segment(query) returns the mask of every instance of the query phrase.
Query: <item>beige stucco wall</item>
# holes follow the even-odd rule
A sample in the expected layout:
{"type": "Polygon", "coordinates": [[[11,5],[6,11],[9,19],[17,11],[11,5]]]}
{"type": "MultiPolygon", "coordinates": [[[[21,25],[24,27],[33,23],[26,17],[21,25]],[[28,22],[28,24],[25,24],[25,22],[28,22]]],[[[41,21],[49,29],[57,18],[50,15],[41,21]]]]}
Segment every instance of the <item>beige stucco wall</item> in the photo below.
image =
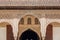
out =
{"type": "MultiPolygon", "coordinates": [[[[58,14],[60,14],[60,10],[0,10],[0,14],[1,16],[0,16],[0,23],[2,23],[2,22],[7,22],[12,25],[14,35],[15,39],[17,39],[17,36],[18,36],[18,24],[19,24],[19,22],[22,17],[26,16],[26,15],[31,15],[37,17],[39,20],[40,21],[40,24],[39,27],[36,27],[36,28],[35,27],[31,27],[31,25],[29,25],[30,27],[21,27],[20,31],[21,31],[21,33],[29,28],[30,28],[36,32],[37,32],[38,35],[41,35],[38,32],[41,31],[42,36],[44,38],[45,37],[46,29],[48,24],[52,23],[52,22],[57,22],[60,23],[60,18],[58,17],[56,15],[54,16],[54,15],[53,15],[53,18],[52,17],[46,17],[45,14],[51,15],[50,14],[57,14],[59,16],[58,14]],[[37,28],[38,30],[35,30],[37,28]],[[8,16],[7,15],[8,14],[8,16]],[[40,14],[42,14],[40,15],[40,14]],[[39,28],[39,27],[41,27],[39,28]],[[55,16],[56,16],[56,17],[55,16]],[[41,29],[40,29],[41,28],[41,29]],[[40,29],[40,30],[39,29],[40,29]],[[39,30],[39,31],[38,30],[39,30]]],[[[36,25],[33,25],[36,26],[36,25]]],[[[22,25],[21,25],[22,26],[22,25]]]]}

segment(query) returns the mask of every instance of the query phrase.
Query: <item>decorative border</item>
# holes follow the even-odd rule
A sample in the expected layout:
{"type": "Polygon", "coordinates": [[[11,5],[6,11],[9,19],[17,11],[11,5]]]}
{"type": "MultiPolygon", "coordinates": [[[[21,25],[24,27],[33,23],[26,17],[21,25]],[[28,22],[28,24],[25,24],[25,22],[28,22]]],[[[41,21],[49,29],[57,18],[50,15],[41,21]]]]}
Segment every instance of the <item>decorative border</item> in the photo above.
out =
{"type": "Polygon", "coordinates": [[[0,6],[0,10],[60,10],[60,6],[0,6]]]}

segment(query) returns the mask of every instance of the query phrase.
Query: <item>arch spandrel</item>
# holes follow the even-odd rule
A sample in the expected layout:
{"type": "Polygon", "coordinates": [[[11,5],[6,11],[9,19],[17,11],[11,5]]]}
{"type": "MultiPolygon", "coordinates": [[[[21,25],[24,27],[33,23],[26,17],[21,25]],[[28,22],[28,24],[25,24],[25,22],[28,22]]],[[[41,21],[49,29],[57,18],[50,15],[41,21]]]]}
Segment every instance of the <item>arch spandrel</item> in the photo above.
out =
{"type": "Polygon", "coordinates": [[[26,28],[24,29],[23,27],[23,31],[21,28],[20,31],[22,31],[17,34],[19,34],[19,38],[23,32],[29,29],[30,29],[35,32],[37,33],[37,36],[38,34],[40,38],[41,34],[40,29],[36,30],[38,28],[26,28]]]}

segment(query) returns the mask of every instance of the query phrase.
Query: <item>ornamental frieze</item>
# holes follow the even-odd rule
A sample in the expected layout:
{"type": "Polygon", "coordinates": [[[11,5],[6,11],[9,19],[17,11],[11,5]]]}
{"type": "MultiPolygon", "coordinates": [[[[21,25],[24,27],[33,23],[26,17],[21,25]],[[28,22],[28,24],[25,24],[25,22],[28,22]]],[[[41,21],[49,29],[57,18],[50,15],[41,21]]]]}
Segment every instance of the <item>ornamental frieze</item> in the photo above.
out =
{"type": "Polygon", "coordinates": [[[60,13],[51,13],[49,14],[45,14],[45,17],[48,18],[59,19],[60,19],[60,13]]]}
{"type": "Polygon", "coordinates": [[[39,18],[49,18],[53,19],[52,18],[54,19],[58,18],[56,19],[60,19],[60,11],[50,11],[46,10],[46,11],[41,10],[43,11],[37,10],[39,11],[35,10],[8,10],[10,11],[6,10],[7,11],[3,10],[5,11],[0,10],[0,19],[9,19],[16,18],[20,18],[25,15],[31,15],[35,16],[39,18]]]}
{"type": "Polygon", "coordinates": [[[60,0],[0,0],[0,6],[60,6],[60,0]]]}

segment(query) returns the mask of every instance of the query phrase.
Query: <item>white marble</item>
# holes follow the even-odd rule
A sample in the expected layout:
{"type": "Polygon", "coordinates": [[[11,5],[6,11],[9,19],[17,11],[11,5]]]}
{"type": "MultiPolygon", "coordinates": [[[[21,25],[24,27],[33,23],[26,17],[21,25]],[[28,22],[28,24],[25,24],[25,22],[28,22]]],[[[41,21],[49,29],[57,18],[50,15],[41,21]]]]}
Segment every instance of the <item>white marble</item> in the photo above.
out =
{"type": "Polygon", "coordinates": [[[60,40],[60,27],[53,27],[53,40],[60,40]]]}
{"type": "Polygon", "coordinates": [[[0,40],[6,40],[6,27],[0,27],[0,40]]]}

